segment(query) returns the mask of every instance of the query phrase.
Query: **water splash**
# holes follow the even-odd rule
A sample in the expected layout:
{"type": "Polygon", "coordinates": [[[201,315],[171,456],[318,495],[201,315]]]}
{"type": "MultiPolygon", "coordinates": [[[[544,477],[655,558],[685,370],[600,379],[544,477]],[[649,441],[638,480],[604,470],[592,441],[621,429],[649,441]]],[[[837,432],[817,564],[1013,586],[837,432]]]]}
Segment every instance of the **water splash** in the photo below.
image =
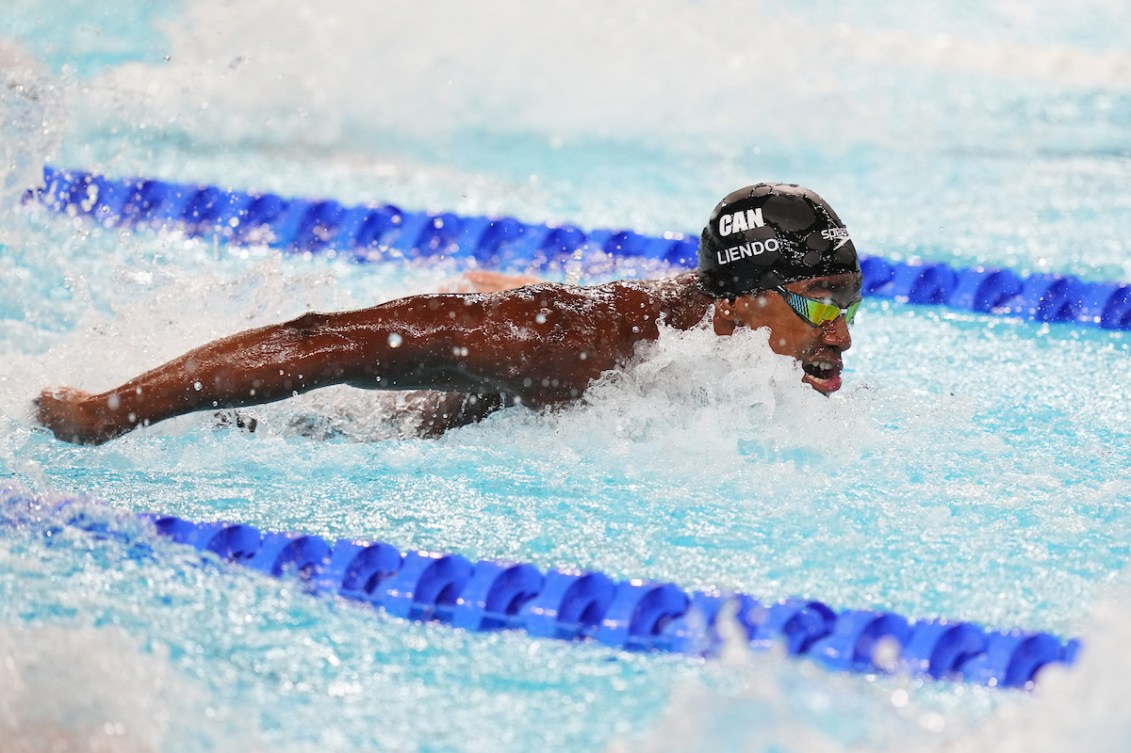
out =
{"type": "Polygon", "coordinates": [[[62,95],[55,81],[48,76],[41,63],[16,41],[0,37],[0,234],[0,243],[12,243],[5,229],[15,208],[19,206],[26,191],[42,185],[42,166],[58,155],[63,131],[62,112],[62,95]]]}
{"type": "Polygon", "coordinates": [[[835,753],[915,751],[919,753],[1050,753],[1067,750],[1095,753],[1124,750],[1131,733],[1131,714],[1121,699],[1126,697],[1131,656],[1124,638],[1131,615],[1126,603],[1126,578],[1109,591],[1088,622],[1088,648],[1072,668],[1049,667],[1041,671],[1035,692],[1006,692],[948,682],[927,684],[898,677],[828,676],[814,666],[788,661],[782,652],[740,654],[735,660],[676,688],[659,723],[645,735],[614,741],[606,751],[741,751],[745,753],[803,751],[835,753]]]}

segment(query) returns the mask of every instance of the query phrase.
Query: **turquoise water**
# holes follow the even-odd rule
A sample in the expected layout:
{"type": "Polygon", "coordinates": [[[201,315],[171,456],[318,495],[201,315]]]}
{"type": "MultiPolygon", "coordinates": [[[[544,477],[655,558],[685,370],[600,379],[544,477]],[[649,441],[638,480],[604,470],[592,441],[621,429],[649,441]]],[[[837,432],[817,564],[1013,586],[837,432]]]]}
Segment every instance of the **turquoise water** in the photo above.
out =
{"type": "Polygon", "coordinates": [[[901,5],[665,2],[646,7],[576,3],[534,7],[346,3],[318,12],[302,3],[55,5],[16,1],[0,12],[0,67],[9,83],[0,99],[7,199],[0,229],[0,479],[44,496],[91,494],[127,529],[129,512],[148,510],[499,558],[746,591],[767,599],[789,596],[1083,636],[1087,651],[1072,672],[1046,674],[1033,695],[897,678],[839,677],[770,653],[711,663],[412,624],[217,565],[202,566],[171,544],[137,561],[121,545],[68,530],[46,538],[51,519],[3,527],[0,543],[0,724],[21,749],[116,750],[621,750],[880,751],[1123,750],[1131,736],[1126,687],[1129,431],[1126,334],[874,302],[858,318],[843,391],[830,400],[814,395],[754,332],[724,342],[705,332],[667,333],[622,375],[597,384],[583,405],[547,415],[513,410],[432,441],[404,436],[393,396],[335,388],[260,409],[254,435],[221,427],[207,414],[176,419],[97,448],[65,446],[34,428],[29,399],[51,383],[104,389],[208,339],[306,312],[358,306],[451,283],[459,267],[369,266],[212,245],[171,232],[125,232],[13,205],[44,160],[120,176],[137,174],[281,193],[658,232],[696,232],[713,203],[731,188],[759,179],[802,181],[830,199],[867,253],[1077,274],[1087,279],[1131,279],[1125,231],[1130,215],[1131,15],[1117,3],[1093,2],[1064,18],[1058,5],[1000,2],[952,4],[913,14],[901,5]]]}

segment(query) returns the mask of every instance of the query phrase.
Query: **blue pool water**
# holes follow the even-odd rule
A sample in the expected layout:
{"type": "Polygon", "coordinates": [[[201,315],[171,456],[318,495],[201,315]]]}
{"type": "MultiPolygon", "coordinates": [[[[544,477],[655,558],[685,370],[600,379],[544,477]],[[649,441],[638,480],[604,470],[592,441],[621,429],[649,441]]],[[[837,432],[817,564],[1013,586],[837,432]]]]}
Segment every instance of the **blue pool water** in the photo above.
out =
{"type": "Polygon", "coordinates": [[[0,527],[0,727],[20,750],[528,751],[625,750],[878,751],[1124,750],[1131,736],[1126,698],[1131,417],[1124,395],[1129,348],[1126,334],[876,302],[860,313],[843,392],[828,400],[811,393],[755,332],[724,343],[705,332],[667,333],[622,375],[595,386],[584,405],[547,415],[513,410],[432,441],[402,435],[395,397],[334,388],[259,409],[256,434],[223,428],[208,414],[179,418],[97,448],[63,445],[34,428],[29,400],[47,384],[104,389],[208,339],[309,311],[359,306],[449,284],[458,266],[368,265],[215,245],[171,232],[128,232],[15,205],[45,161],[119,176],[143,175],[279,193],[659,232],[697,232],[711,206],[730,189],[760,179],[801,181],[825,195],[867,253],[1131,281],[1125,229],[1131,216],[1131,14],[1118,2],[1093,1],[1069,14],[1050,2],[956,2],[913,13],[902,4],[666,2],[651,4],[339,4],[329,12],[298,2],[117,3],[114,10],[17,0],[0,11],[0,149],[5,166],[0,246],[0,480],[44,496],[91,494],[126,529],[130,512],[149,510],[465,554],[745,591],[767,599],[807,595],[839,607],[875,608],[1083,636],[1086,651],[1071,672],[1048,671],[1033,694],[830,673],[768,653],[709,663],[399,621],[357,605],[311,598],[290,584],[199,561],[170,543],[146,559],[130,559],[124,545],[33,520],[0,527]]]}

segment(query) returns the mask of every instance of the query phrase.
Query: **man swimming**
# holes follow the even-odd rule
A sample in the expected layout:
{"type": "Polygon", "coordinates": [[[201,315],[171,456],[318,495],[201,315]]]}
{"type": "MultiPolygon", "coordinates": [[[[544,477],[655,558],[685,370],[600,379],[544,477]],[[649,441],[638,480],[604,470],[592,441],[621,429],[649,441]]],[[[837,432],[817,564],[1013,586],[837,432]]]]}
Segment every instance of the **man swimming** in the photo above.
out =
{"type": "Polygon", "coordinates": [[[714,333],[725,337],[741,327],[768,328],[770,348],[801,363],[804,381],[822,394],[841,388],[842,355],[852,344],[848,327],[860,302],[862,278],[857,254],[845,226],[827,203],[812,191],[793,185],[761,183],[735,191],[718,203],[701,235],[697,271],[662,280],[614,282],[590,287],[542,283],[486,294],[427,294],[408,297],[361,310],[327,314],[309,313],[286,323],[257,328],[207,344],[99,395],[68,388],[45,389],[36,401],[38,421],[64,441],[99,444],[146,425],[191,412],[269,403],[337,383],[370,389],[440,391],[445,396],[424,427],[428,434],[474,421],[503,406],[520,405],[537,408],[573,401],[605,372],[626,365],[640,342],[657,340],[662,325],[686,331],[709,316],[714,333]]]}

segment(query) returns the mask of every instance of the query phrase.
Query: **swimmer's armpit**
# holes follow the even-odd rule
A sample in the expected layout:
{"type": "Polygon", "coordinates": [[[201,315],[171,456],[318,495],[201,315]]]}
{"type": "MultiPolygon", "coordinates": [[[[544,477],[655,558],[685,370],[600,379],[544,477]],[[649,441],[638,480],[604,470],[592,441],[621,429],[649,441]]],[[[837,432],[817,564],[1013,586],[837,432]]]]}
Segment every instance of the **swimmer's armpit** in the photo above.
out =
{"type": "Polygon", "coordinates": [[[424,437],[436,437],[449,430],[477,422],[504,406],[506,402],[501,394],[468,394],[456,392],[434,392],[430,391],[413,393],[413,407],[419,414],[418,433],[424,437]]]}

